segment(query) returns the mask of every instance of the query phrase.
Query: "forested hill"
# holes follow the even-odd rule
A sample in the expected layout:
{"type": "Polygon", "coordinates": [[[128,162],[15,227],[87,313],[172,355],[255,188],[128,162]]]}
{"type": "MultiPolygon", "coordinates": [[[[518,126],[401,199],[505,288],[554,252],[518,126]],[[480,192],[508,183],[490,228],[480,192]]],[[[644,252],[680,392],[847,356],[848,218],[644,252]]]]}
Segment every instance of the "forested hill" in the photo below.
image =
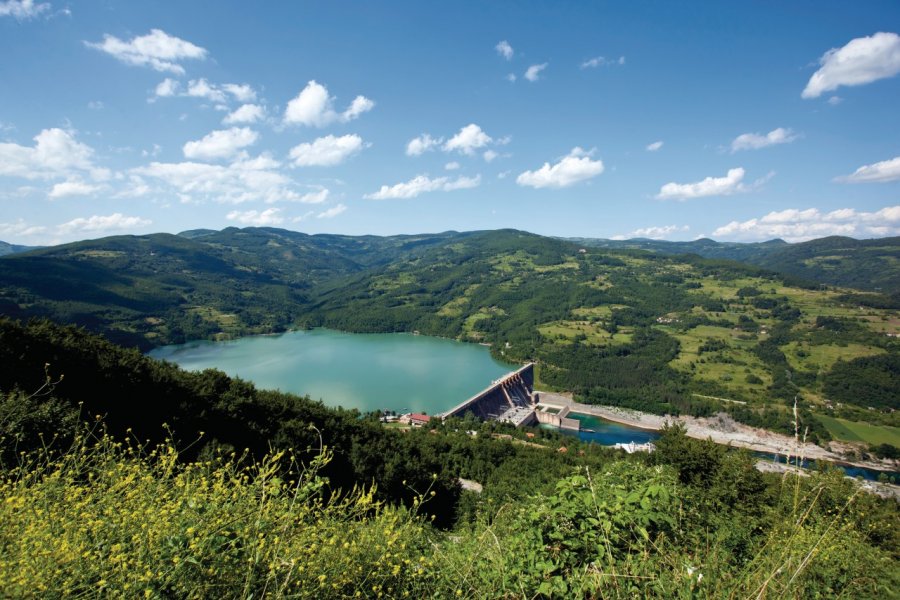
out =
{"type": "Polygon", "coordinates": [[[573,393],[586,402],[627,406],[653,412],[704,415],[726,410],[738,421],[792,433],[791,403],[798,398],[802,423],[813,440],[824,442],[834,435],[847,437],[833,419],[848,419],[885,427],[856,440],[899,446],[900,403],[900,317],[894,300],[884,294],[791,285],[790,278],[737,262],[640,250],[596,248],[514,230],[389,237],[311,236],[282,230],[229,228],[220,232],[196,231],[181,235],[122,236],[58,246],[0,259],[0,313],[17,318],[40,316],[88,327],[119,343],[145,347],[194,339],[217,339],[303,327],[324,326],[356,332],[418,332],[489,344],[494,355],[514,361],[537,360],[540,385],[573,393]]]}
{"type": "Polygon", "coordinates": [[[4,256],[17,253],[30,251],[36,249],[37,247],[26,246],[22,245],[11,244],[6,242],[0,241],[0,256],[4,256]]]}
{"type": "Polygon", "coordinates": [[[227,229],[217,232],[188,232],[179,236],[164,234],[113,237],[78,242],[5,257],[0,263],[0,314],[16,317],[48,317],[60,322],[86,326],[120,343],[147,348],[160,344],[207,338],[218,334],[239,335],[279,331],[296,324],[308,303],[310,290],[333,278],[420,253],[425,247],[468,234],[454,233],[393,237],[321,235],[313,236],[284,230],[263,228],[227,229]]]}
{"type": "Polygon", "coordinates": [[[860,240],[838,236],[833,236],[790,245],[778,239],[760,243],[724,243],[706,239],[682,242],[643,239],[615,240],[576,238],[571,239],[587,246],[615,249],[641,249],[669,254],[695,254],[708,258],[734,260],[751,264],[816,283],[876,291],[892,295],[900,295],[900,237],[860,240]]]}

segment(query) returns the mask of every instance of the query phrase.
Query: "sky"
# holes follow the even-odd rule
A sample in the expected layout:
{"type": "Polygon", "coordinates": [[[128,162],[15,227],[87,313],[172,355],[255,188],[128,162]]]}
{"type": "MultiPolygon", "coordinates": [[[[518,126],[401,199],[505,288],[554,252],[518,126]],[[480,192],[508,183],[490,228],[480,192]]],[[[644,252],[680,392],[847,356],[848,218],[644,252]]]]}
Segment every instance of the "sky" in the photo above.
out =
{"type": "Polygon", "coordinates": [[[0,241],[38,246],[112,235],[269,225],[303,232],[384,235],[511,228],[563,237],[695,239],[748,242],[779,238],[794,242],[831,235],[868,238],[900,235],[900,5],[891,1],[625,2],[523,1],[461,2],[165,2],[0,0],[0,241]]]}

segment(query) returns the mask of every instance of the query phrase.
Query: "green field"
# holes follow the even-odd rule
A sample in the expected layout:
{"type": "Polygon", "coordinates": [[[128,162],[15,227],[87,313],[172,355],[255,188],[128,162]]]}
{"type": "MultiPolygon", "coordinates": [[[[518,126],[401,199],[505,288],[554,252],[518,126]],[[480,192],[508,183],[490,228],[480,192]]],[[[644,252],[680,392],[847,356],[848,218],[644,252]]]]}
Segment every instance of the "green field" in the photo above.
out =
{"type": "Polygon", "coordinates": [[[864,423],[854,422],[822,415],[816,417],[822,422],[834,438],[845,441],[856,442],[863,442],[874,445],[884,444],[885,443],[900,447],[900,428],[888,426],[880,426],[864,423]]]}

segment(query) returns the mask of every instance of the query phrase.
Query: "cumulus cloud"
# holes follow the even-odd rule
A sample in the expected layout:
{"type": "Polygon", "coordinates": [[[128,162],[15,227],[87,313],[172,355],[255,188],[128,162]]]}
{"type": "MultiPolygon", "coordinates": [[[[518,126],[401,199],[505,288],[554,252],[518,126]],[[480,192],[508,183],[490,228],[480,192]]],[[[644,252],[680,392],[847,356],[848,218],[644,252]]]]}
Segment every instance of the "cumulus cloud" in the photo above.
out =
{"type": "Polygon", "coordinates": [[[851,183],[886,182],[900,179],[900,156],[891,159],[868,165],[861,166],[853,173],[846,176],[838,177],[835,181],[851,183]]]}
{"type": "Polygon", "coordinates": [[[510,44],[505,40],[498,43],[495,47],[498,54],[508,61],[512,59],[514,55],[514,51],[510,44]]]}
{"type": "Polygon", "coordinates": [[[799,242],[830,235],[839,235],[857,237],[879,237],[900,235],[900,205],[883,208],[875,212],[858,211],[852,208],[840,209],[824,213],[815,208],[802,210],[792,209],[771,212],[760,218],[756,218],[741,222],[733,221],[716,229],[712,237],[732,239],[742,241],[751,241],[780,238],[790,242],[799,242]]]}
{"type": "Polygon", "coordinates": [[[0,17],[9,16],[21,21],[34,18],[49,10],[52,6],[48,3],[35,3],[34,0],[8,0],[0,3],[0,17]]]}
{"type": "Polygon", "coordinates": [[[803,98],[816,98],[825,93],[836,89],[841,86],[857,86],[888,78],[900,73],[900,37],[896,33],[880,32],[871,36],[853,39],[843,47],[830,49],[820,59],[820,67],[812,76],[801,94],[803,98]]]}
{"type": "Polygon", "coordinates": [[[338,113],[333,109],[334,99],[329,93],[325,86],[311,79],[303,90],[287,104],[284,116],[284,123],[318,127],[323,127],[335,122],[348,122],[373,109],[375,102],[363,96],[357,96],[343,113],[338,113]]]}
{"type": "Polygon", "coordinates": [[[418,175],[409,181],[396,184],[392,186],[382,185],[378,192],[367,194],[363,198],[376,200],[391,199],[405,199],[414,198],[423,193],[437,191],[450,191],[477,187],[480,183],[480,175],[473,177],[465,177],[461,176],[454,180],[447,177],[430,178],[426,175],[418,175]]]}
{"type": "Polygon", "coordinates": [[[90,195],[99,191],[102,187],[77,180],[71,180],[54,184],[48,196],[54,199],[70,196],[81,196],[90,195]]]}
{"type": "Polygon", "coordinates": [[[161,72],[169,72],[182,75],[186,72],[179,62],[188,59],[201,60],[207,57],[206,50],[187,41],[170,35],[159,29],[152,29],[148,35],[134,37],[128,42],[106,33],[102,42],[95,43],[85,42],[88,47],[96,49],[106,53],[126,64],[138,66],[147,66],[161,72]]]}
{"type": "Polygon", "coordinates": [[[227,83],[222,85],[222,88],[239,102],[251,102],[256,100],[256,91],[248,84],[241,84],[227,83]]]}
{"type": "Polygon", "coordinates": [[[318,203],[324,201],[328,193],[326,189],[304,194],[298,192],[293,181],[278,170],[281,164],[266,154],[253,158],[241,158],[228,165],[211,164],[195,162],[167,163],[155,162],[133,169],[131,174],[156,180],[169,187],[186,201],[211,201],[236,204],[249,201],[318,203]]]}
{"type": "Polygon", "coordinates": [[[661,149],[665,142],[661,141],[656,141],[646,146],[646,150],[651,152],[655,152],[661,149]]]}
{"type": "Polygon", "coordinates": [[[525,79],[531,82],[536,82],[540,77],[540,73],[548,67],[548,63],[538,64],[532,65],[527,69],[524,75],[525,79]]]}
{"type": "Polygon", "coordinates": [[[96,215],[89,217],[85,217],[77,218],[57,226],[57,229],[60,234],[69,234],[79,232],[88,232],[95,233],[99,232],[127,230],[147,226],[153,223],[149,220],[134,216],[127,216],[120,213],[115,213],[110,215],[96,215]]]}
{"type": "Polygon", "coordinates": [[[460,163],[455,161],[452,161],[445,164],[444,168],[449,171],[456,170],[457,170],[461,167],[460,163]]]}
{"type": "Polygon", "coordinates": [[[290,149],[290,156],[294,165],[299,167],[308,166],[332,166],[340,164],[349,157],[359,152],[364,146],[362,138],[354,134],[337,137],[330,135],[321,137],[310,143],[302,143],[290,149]]]}
{"type": "Polygon", "coordinates": [[[683,184],[672,182],[663,185],[656,197],[663,200],[684,200],[703,197],[731,195],[739,192],[746,191],[746,187],[741,184],[745,174],[744,168],[731,168],[725,177],[707,177],[700,182],[683,184]]]}
{"type": "Polygon", "coordinates": [[[613,240],[622,240],[638,238],[661,239],[668,239],[673,233],[685,232],[691,229],[686,225],[683,226],[671,225],[665,226],[653,226],[644,228],[640,228],[626,234],[613,236],[613,240]]]}
{"type": "Polygon", "coordinates": [[[423,134],[409,141],[406,148],[406,154],[409,156],[418,156],[428,151],[432,150],[443,142],[443,138],[433,138],[429,133],[423,133],[423,134]]]}
{"type": "Polygon", "coordinates": [[[341,203],[336,205],[317,214],[315,218],[324,219],[328,219],[333,218],[345,212],[349,208],[345,205],[341,203]]]}
{"type": "Polygon", "coordinates": [[[0,176],[11,176],[29,179],[50,179],[67,176],[79,172],[87,173],[95,180],[100,181],[108,179],[111,175],[108,170],[96,167],[92,164],[93,149],[75,139],[74,133],[58,128],[44,129],[34,138],[35,146],[24,146],[14,143],[0,143],[0,176]]]}
{"type": "Polygon", "coordinates": [[[176,95],[180,87],[180,82],[171,78],[166,78],[156,86],[154,93],[156,97],[171,97],[176,95]]]}
{"type": "Polygon", "coordinates": [[[594,151],[587,152],[579,147],[574,147],[567,156],[561,158],[557,163],[552,165],[547,161],[539,169],[532,171],[526,171],[518,175],[516,183],[521,186],[528,186],[536,188],[558,188],[567,187],[600,175],[605,170],[602,160],[594,160],[590,157],[594,151]]]}
{"type": "Polygon", "coordinates": [[[227,115],[223,120],[223,124],[230,125],[230,124],[255,123],[265,118],[265,111],[262,106],[255,104],[244,104],[227,115]]]}
{"type": "Polygon", "coordinates": [[[472,155],[476,150],[485,146],[493,141],[491,137],[484,132],[479,126],[473,123],[464,127],[444,144],[443,150],[447,152],[456,151],[468,155],[472,155]]]}
{"type": "Polygon", "coordinates": [[[226,130],[216,130],[208,134],[201,139],[187,142],[183,147],[183,152],[186,158],[191,159],[207,160],[226,159],[234,156],[244,148],[255,143],[259,137],[258,133],[247,127],[239,128],[234,127],[226,130]]]}
{"type": "Polygon", "coordinates": [[[505,76],[506,80],[512,83],[516,82],[517,78],[517,76],[513,73],[509,73],[505,76]]]}
{"type": "Polygon", "coordinates": [[[783,128],[779,127],[764,135],[757,133],[746,133],[738,136],[731,142],[731,152],[733,153],[742,150],[758,149],[773,145],[789,143],[797,139],[798,136],[790,129],[783,128]]]}
{"type": "Polygon", "coordinates": [[[31,236],[45,232],[47,228],[43,226],[32,225],[20,218],[15,223],[0,223],[0,235],[6,240],[8,240],[10,236],[31,236]]]}
{"type": "Polygon", "coordinates": [[[483,153],[483,157],[486,162],[491,162],[499,156],[499,153],[494,150],[489,149],[483,153]]]}
{"type": "Polygon", "coordinates": [[[602,56],[598,56],[582,62],[580,66],[582,69],[591,68],[596,68],[604,66],[623,65],[625,64],[625,57],[621,56],[616,59],[608,58],[602,56]]]}
{"type": "Polygon", "coordinates": [[[242,224],[256,226],[270,226],[280,224],[284,222],[284,218],[280,216],[281,209],[277,208],[270,208],[263,211],[252,210],[244,211],[233,210],[226,215],[226,219],[238,222],[242,224]]]}
{"type": "Polygon", "coordinates": [[[202,78],[198,80],[192,80],[189,82],[186,94],[187,96],[207,99],[213,102],[219,103],[223,103],[227,102],[227,97],[225,91],[216,86],[211,85],[206,79],[202,78]]]}

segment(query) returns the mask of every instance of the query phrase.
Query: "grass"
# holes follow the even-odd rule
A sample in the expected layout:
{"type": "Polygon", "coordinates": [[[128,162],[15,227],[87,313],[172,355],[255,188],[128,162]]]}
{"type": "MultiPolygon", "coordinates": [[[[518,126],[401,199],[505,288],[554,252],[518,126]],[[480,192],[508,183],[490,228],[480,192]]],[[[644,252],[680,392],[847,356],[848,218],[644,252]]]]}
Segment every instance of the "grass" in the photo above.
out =
{"type": "Polygon", "coordinates": [[[621,327],[617,333],[612,334],[598,325],[583,321],[556,321],[538,326],[538,331],[545,337],[560,343],[569,344],[577,335],[585,335],[587,343],[597,346],[605,346],[627,344],[632,341],[632,329],[628,327],[621,327]]]}
{"type": "Polygon", "coordinates": [[[900,448],[900,428],[895,427],[874,425],[867,423],[855,422],[824,415],[815,415],[822,422],[834,438],[845,441],[854,442],[863,442],[871,445],[890,444],[900,448]]]}
{"type": "Polygon", "coordinates": [[[813,345],[791,342],[781,348],[786,356],[791,367],[798,370],[827,372],[839,360],[849,361],[859,357],[885,354],[885,350],[872,346],[853,343],[848,343],[844,345],[826,344],[813,345]]]}

